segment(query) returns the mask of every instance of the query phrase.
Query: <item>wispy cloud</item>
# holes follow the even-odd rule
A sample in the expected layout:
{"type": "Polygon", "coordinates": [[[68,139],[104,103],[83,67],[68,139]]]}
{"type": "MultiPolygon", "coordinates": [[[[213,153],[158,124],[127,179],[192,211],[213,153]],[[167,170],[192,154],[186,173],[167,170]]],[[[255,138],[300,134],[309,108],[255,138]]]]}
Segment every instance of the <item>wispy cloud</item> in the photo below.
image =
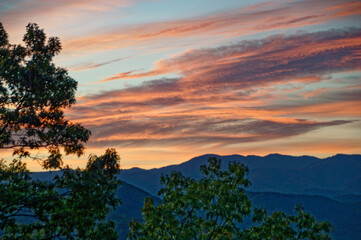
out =
{"type": "Polygon", "coordinates": [[[217,82],[223,86],[225,84],[242,85],[238,87],[244,88],[253,84],[258,84],[287,79],[313,79],[304,77],[331,72],[343,71],[351,69],[360,69],[361,63],[360,53],[361,43],[361,29],[338,30],[322,32],[297,34],[289,36],[279,35],[273,36],[262,40],[244,41],[237,44],[211,49],[205,49],[189,51],[170,59],[161,60],[156,63],[155,69],[148,72],[132,72],[120,73],[102,80],[107,81],[122,79],[143,78],[168,73],[177,73],[183,76],[182,80],[182,85],[187,84],[191,87],[192,85],[202,83],[217,86],[217,82]]]}
{"type": "Polygon", "coordinates": [[[121,57],[123,58],[119,58],[112,60],[100,63],[87,63],[74,66],[68,68],[69,71],[82,71],[97,68],[113,63],[125,60],[131,57],[121,57]]]}
{"type": "Polygon", "coordinates": [[[6,23],[7,28],[17,27],[20,22],[24,28],[23,21],[27,22],[46,18],[46,22],[41,21],[48,24],[64,24],[64,21],[79,19],[85,15],[82,15],[97,12],[105,12],[112,11],[116,8],[128,6],[135,2],[135,0],[64,0],[60,1],[56,0],[49,0],[45,1],[39,0],[21,0],[17,1],[9,1],[3,5],[0,14],[2,21],[6,23]]]}
{"type": "MultiPolygon", "coordinates": [[[[0,17],[11,37],[24,32],[24,26],[29,22],[37,22],[51,36],[59,36],[63,44],[63,54],[55,60],[70,66],[70,70],[81,84],[80,89],[82,96],[76,105],[66,113],[73,120],[78,121],[90,128],[94,133],[88,146],[93,150],[113,146],[147,159],[170,158],[175,155],[182,160],[217,149],[217,153],[239,153],[260,154],[278,150],[284,153],[291,153],[295,148],[300,154],[304,148],[312,152],[331,152],[330,147],[338,150],[360,151],[357,135],[361,118],[360,78],[361,66],[361,28],[352,28],[361,18],[361,2],[354,0],[290,0],[272,1],[240,7],[243,3],[227,10],[203,11],[204,15],[194,12],[172,16],[166,14],[152,18],[143,15],[145,0],[85,0],[63,1],[19,0],[0,3],[0,17]],[[116,63],[129,58],[120,56],[133,56],[118,69],[116,63]],[[96,95],[83,95],[95,91],[96,95]],[[150,61],[155,61],[150,69],[150,61]]],[[[159,0],[155,6],[159,6],[159,12],[167,11],[171,4],[159,0]]]]}
{"type": "Polygon", "coordinates": [[[226,38],[230,38],[260,32],[281,29],[288,29],[324,23],[331,20],[343,17],[352,16],[361,14],[361,3],[357,1],[349,1],[347,5],[342,1],[332,1],[322,0],[318,1],[306,0],[305,1],[275,2],[265,3],[216,14],[196,18],[172,21],[147,23],[125,27],[117,28],[104,33],[69,39],[65,43],[65,51],[88,51],[101,50],[133,46],[144,47],[144,45],[161,45],[168,41],[174,42],[192,37],[194,42],[212,37],[219,36],[226,38]]]}
{"type": "Polygon", "coordinates": [[[139,86],[83,97],[69,114],[75,119],[84,123],[93,130],[92,146],[103,146],[110,144],[125,147],[152,146],[185,146],[200,147],[206,144],[214,144],[220,147],[224,147],[239,143],[246,143],[287,138],[304,134],[322,128],[348,124],[361,117],[357,106],[361,101],[358,87],[354,85],[348,88],[315,88],[310,90],[306,88],[309,84],[335,80],[329,75],[336,73],[359,71],[361,67],[361,29],[348,29],[289,35],[275,35],[262,40],[244,41],[237,44],[214,48],[188,51],[172,58],[158,61],[154,70],[147,72],[131,72],[123,73],[112,78],[138,78],[166,73],[177,73],[181,77],[173,79],[157,79],[139,86]],[[293,90],[281,89],[293,84],[299,84],[293,90]],[[292,96],[298,92],[299,96],[292,96]]]}

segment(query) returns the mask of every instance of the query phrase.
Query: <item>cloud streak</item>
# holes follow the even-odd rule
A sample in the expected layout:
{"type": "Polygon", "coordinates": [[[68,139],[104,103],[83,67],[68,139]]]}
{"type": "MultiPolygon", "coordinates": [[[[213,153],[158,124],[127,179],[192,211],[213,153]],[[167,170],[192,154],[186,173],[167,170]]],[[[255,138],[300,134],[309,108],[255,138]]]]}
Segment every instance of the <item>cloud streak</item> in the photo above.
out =
{"type": "Polygon", "coordinates": [[[195,6],[210,3],[205,0],[199,1],[193,6],[191,1],[182,3],[187,8],[175,9],[172,1],[137,0],[66,0],[62,1],[19,0],[0,3],[0,17],[11,38],[20,40],[27,22],[36,22],[51,36],[59,36],[63,44],[62,54],[55,59],[56,64],[70,66],[70,76],[76,77],[80,84],[78,103],[65,113],[73,120],[80,122],[94,132],[89,144],[90,152],[99,151],[105,147],[114,147],[124,154],[129,153],[138,160],[162,159],[175,164],[168,158],[177,155],[178,161],[215,150],[220,154],[243,153],[254,154],[265,154],[275,151],[291,154],[297,150],[297,154],[332,153],[346,149],[347,153],[355,153],[361,151],[359,143],[361,112],[360,108],[361,102],[361,29],[356,25],[361,19],[361,2],[354,0],[285,0],[264,2],[243,7],[252,1],[231,1],[221,6],[198,10],[195,6]]]}
{"type": "Polygon", "coordinates": [[[114,10],[114,8],[121,7],[129,6],[134,1],[130,0],[101,0],[64,0],[60,1],[54,0],[48,0],[45,2],[41,0],[21,0],[17,1],[10,1],[3,5],[2,11],[0,11],[1,16],[3,20],[10,25],[13,25],[20,20],[29,18],[29,16],[46,16],[51,17],[64,16],[68,16],[74,17],[84,12],[105,12],[114,10]]]}
{"type": "Polygon", "coordinates": [[[122,79],[130,79],[148,77],[169,73],[177,73],[182,75],[182,85],[188,85],[190,88],[197,84],[203,84],[221,87],[230,84],[234,87],[234,85],[242,85],[237,88],[244,88],[253,84],[259,84],[286,79],[294,79],[299,78],[305,80],[307,76],[323,74],[330,72],[345,71],[351,69],[360,69],[361,62],[360,58],[361,50],[361,29],[348,29],[350,30],[320,32],[299,34],[289,36],[277,35],[262,40],[244,41],[238,44],[211,49],[205,49],[189,51],[173,58],[158,61],[154,70],[140,73],[131,71],[114,75],[103,80],[108,81],[122,79]]]}
{"type": "MultiPolygon", "coordinates": [[[[338,82],[331,75],[337,73],[345,73],[361,70],[361,29],[349,29],[287,35],[275,35],[262,40],[246,41],[231,45],[221,47],[188,51],[172,58],[158,61],[154,69],[148,72],[134,72],[120,73],[122,78],[141,78],[166,73],[176,73],[181,77],[172,79],[156,79],[139,86],[107,92],[82,98],[69,114],[72,118],[85,124],[93,130],[93,139],[90,146],[115,145],[121,147],[191,146],[195,148],[211,144],[220,147],[225,147],[237,144],[284,139],[305,134],[323,128],[351,124],[361,116],[357,106],[361,103],[359,88],[355,85],[339,88],[331,88],[317,87],[307,91],[308,86],[325,82],[338,82]]],[[[111,76],[116,79],[120,76],[111,76]]]]}
{"type": "Polygon", "coordinates": [[[353,16],[357,16],[361,14],[361,3],[356,1],[351,1],[346,4],[341,1],[333,1],[321,0],[316,2],[311,0],[295,1],[277,3],[267,3],[259,4],[221,13],[195,18],[175,21],[157,22],[136,25],[125,27],[123,26],[119,29],[115,28],[107,32],[91,35],[84,37],[68,39],[65,43],[65,51],[73,51],[102,50],[127,47],[132,46],[152,46],[162,44],[170,40],[174,43],[182,39],[192,38],[194,42],[209,38],[216,37],[231,38],[244,35],[267,31],[275,30],[296,28],[306,26],[320,24],[339,18],[353,16]]]}
{"type": "Polygon", "coordinates": [[[125,60],[131,57],[121,57],[123,58],[119,58],[112,60],[100,63],[95,63],[97,64],[92,63],[88,63],[75,66],[71,67],[68,68],[69,71],[82,71],[97,68],[102,67],[109,64],[125,60]]]}

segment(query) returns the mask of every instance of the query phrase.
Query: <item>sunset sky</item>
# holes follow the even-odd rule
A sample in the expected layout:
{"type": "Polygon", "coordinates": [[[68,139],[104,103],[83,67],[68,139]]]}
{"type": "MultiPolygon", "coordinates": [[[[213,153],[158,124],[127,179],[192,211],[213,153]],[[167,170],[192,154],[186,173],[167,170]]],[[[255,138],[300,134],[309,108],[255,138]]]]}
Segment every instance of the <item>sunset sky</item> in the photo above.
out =
{"type": "MultiPolygon", "coordinates": [[[[10,43],[20,43],[28,22],[36,22],[50,36],[56,36],[61,39],[63,50],[55,59],[57,65],[67,68],[71,77],[78,81],[77,102],[66,114],[67,118],[80,123],[92,131],[86,154],[79,159],[73,156],[67,157],[67,163],[73,166],[83,166],[89,153],[102,154],[107,147],[116,148],[122,159],[122,168],[138,167],[151,168],[183,162],[201,154],[212,153],[218,154],[265,155],[272,153],[325,157],[340,153],[361,153],[361,2],[342,0],[263,1],[257,0],[48,0],[22,0],[6,1],[0,0],[0,19],[9,35],[10,43]]],[[[28,162],[32,170],[42,169],[37,163],[28,162]]]]}

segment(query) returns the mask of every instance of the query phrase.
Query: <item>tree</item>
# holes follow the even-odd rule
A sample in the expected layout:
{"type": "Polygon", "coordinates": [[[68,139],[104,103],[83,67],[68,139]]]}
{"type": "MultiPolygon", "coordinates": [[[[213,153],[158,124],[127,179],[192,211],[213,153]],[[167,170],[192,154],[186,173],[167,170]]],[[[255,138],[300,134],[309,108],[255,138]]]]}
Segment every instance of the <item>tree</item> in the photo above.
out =
{"type": "Polygon", "coordinates": [[[91,132],[78,124],[72,123],[64,119],[63,109],[68,108],[75,103],[75,93],[78,83],[68,75],[67,70],[56,66],[52,63],[53,57],[59,53],[61,49],[60,39],[52,37],[46,42],[46,34],[35,24],[27,24],[26,33],[23,39],[25,46],[9,44],[7,34],[0,22],[0,139],[0,149],[14,149],[13,153],[22,157],[31,157],[30,150],[43,148],[48,150],[50,156],[42,162],[45,168],[57,168],[62,165],[60,147],[64,149],[65,153],[81,155],[84,149],[84,144],[89,138],[91,132]]]}
{"type": "Polygon", "coordinates": [[[110,209],[117,207],[120,203],[115,194],[116,190],[120,183],[116,176],[119,171],[119,157],[113,149],[109,149],[103,156],[90,156],[87,166],[84,170],[64,168],[61,174],[52,181],[36,181],[32,180],[25,164],[19,161],[15,161],[8,166],[1,162],[0,167],[0,190],[2,194],[0,198],[0,229],[2,230],[1,239],[50,239],[117,239],[117,234],[114,228],[114,223],[110,221],[105,221],[106,216],[110,209]]]}
{"type": "Polygon", "coordinates": [[[202,178],[198,180],[185,177],[180,173],[174,171],[170,175],[161,178],[161,182],[164,186],[159,193],[163,202],[156,207],[151,197],[146,199],[143,210],[143,222],[131,221],[129,239],[175,239],[258,239],[330,239],[329,234],[333,227],[327,222],[317,222],[313,216],[303,211],[301,207],[297,207],[297,215],[289,216],[282,212],[274,212],[268,217],[266,209],[261,208],[254,210],[245,190],[251,183],[246,177],[248,170],[243,164],[235,163],[230,163],[226,171],[221,171],[221,161],[215,158],[210,158],[207,166],[201,166],[202,178]],[[251,228],[244,224],[244,219],[251,219],[253,223],[251,228]]]}
{"type": "Polygon", "coordinates": [[[73,170],[67,166],[63,166],[62,157],[62,150],[67,154],[83,155],[84,143],[89,139],[90,131],[80,125],[69,121],[65,119],[63,110],[75,103],[75,94],[77,82],[68,75],[67,70],[56,66],[52,63],[53,57],[61,51],[61,45],[58,38],[50,38],[47,42],[45,32],[35,24],[27,25],[24,37],[25,46],[9,44],[7,34],[0,22],[0,150],[13,149],[14,160],[9,164],[0,159],[0,239],[118,239],[113,222],[105,220],[108,212],[120,204],[120,200],[116,197],[115,192],[120,183],[116,176],[119,171],[119,157],[114,149],[109,149],[101,156],[90,155],[86,168],[73,170]],[[42,181],[32,179],[31,175],[23,161],[30,158],[40,161],[44,169],[51,169],[60,170],[54,179],[42,181]],[[42,158],[32,154],[35,149],[46,149],[49,153],[42,158]]]}

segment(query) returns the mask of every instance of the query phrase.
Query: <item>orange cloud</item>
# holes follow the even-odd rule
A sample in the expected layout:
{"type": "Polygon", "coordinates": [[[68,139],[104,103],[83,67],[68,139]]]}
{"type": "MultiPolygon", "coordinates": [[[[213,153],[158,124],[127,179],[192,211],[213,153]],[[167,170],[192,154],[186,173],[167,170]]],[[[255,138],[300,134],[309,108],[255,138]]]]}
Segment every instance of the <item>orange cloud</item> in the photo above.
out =
{"type": "Polygon", "coordinates": [[[161,60],[156,63],[155,69],[148,72],[131,71],[117,74],[102,80],[105,81],[149,77],[169,73],[176,73],[182,76],[182,86],[192,90],[195,84],[216,85],[215,82],[219,82],[223,86],[230,84],[235,85],[238,77],[242,76],[242,88],[246,87],[253,84],[260,84],[260,79],[268,79],[267,81],[272,82],[284,79],[295,79],[299,78],[303,80],[315,78],[312,75],[314,71],[320,72],[326,72],[333,68],[344,71],[348,69],[360,69],[361,39],[361,31],[357,29],[346,31],[339,31],[320,32],[309,34],[301,34],[288,36],[276,35],[262,40],[248,41],[244,41],[234,45],[212,49],[207,49],[188,51],[182,54],[169,59],[161,60]],[[224,78],[228,80],[219,80],[224,78]]]}
{"type": "Polygon", "coordinates": [[[288,36],[278,35],[261,40],[245,41],[236,44],[210,49],[192,50],[168,59],[161,60],[156,63],[155,69],[148,72],[128,72],[112,77],[135,78],[155,75],[162,73],[178,73],[180,78],[154,80],[139,86],[106,92],[91,96],[83,96],[79,103],[68,113],[71,118],[88,126],[94,132],[89,147],[116,146],[123,149],[142,147],[165,147],[202,148],[208,144],[223,150],[241,143],[245,144],[258,143],[300,136],[324,128],[342,126],[360,119],[359,109],[359,88],[349,85],[341,88],[319,87],[308,89],[313,83],[329,81],[332,86],[336,80],[329,76],[334,73],[349,73],[360,70],[361,61],[359,57],[361,33],[361,29],[350,29],[298,34],[288,36]]]}
{"type": "MultiPolygon", "coordinates": [[[[280,34],[257,40],[245,41],[230,45],[204,49],[190,50],[170,58],[157,61],[151,71],[131,70],[107,77],[101,83],[122,79],[136,79],[150,77],[155,79],[139,86],[105,92],[79,98],[79,103],[66,113],[73,120],[80,122],[92,130],[93,134],[88,146],[96,151],[105,147],[116,147],[139,160],[147,154],[153,154],[152,159],[157,158],[158,154],[163,161],[174,156],[177,161],[183,161],[198,154],[208,153],[215,149],[220,154],[241,153],[258,154],[276,152],[293,154],[304,153],[327,154],[334,151],[328,146],[338,146],[337,151],[353,152],[361,150],[356,143],[360,139],[344,134],[344,143],[328,140],[322,129],[335,129],[339,131],[360,120],[360,87],[353,82],[336,83],[333,74],[351,75],[361,70],[361,28],[308,33],[302,32],[289,35],[280,34]],[[310,141],[302,141],[302,137],[311,133],[310,141]],[[173,74],[174,78],[160,78],[167,74],[173,74]],[[317,144],[313,142],[314,137],[319,137],[317,144]]],[[[170,38],[174,44],[178,39],[193,38],[195,42],[210,37],[230,38],[246,34],[318,24],[341,17],[360,15],[360,2],[325,1],[293,1],[282,4],[266,3],[224,13],[192,19],[139,25],[92,36],[68,39],[65,43],[65,51],[97,51],[135,45],[146,48],[155,44],[161,45],[170,38]]],[[[29,13],[51,14],[57,6],[62,9],[70,7],[82,11],[93,11],[93,7],[103,4],[98,1],[51,1],[36,10],[38,0],[30,10],[15,10],[13,16],[5,15],[8,21],[29,13]]],[[[117,59],[104,62],[86,64],[71,69],[79,71],[103,66],[123,59],[117,59]]],[[[101,10],[111,11],[114,1],[108,1],[109,7],[101,10]]],[[[30,3],[20,1],[24,6],[30,3]]]]}
{"type": "Polygon", "coordinates": [[[336,116],[351,117],[361,117],[361,110],[359,106],[361,106],[361,99],[353,101],[332,102],[326,103],[313,103],[312,105],[300,106],[294,106],[291,108],[284,107],[283,110],[290,113],[290,115],[302,115],[306,117],[332,117],[336,116]]]}
{"type": "Polygon", "coordinates": [[[174,21],[160,22],[124,27],[120,30],[115,29],[106,33],[92,35],[85,37],[67,39],[64,45],[64,50],[73,52],[93,50],[101,50],[119,48],[130,46],[143,46],[149,44],[162,45],[162,41],[172,39],[173,44],[177,39],[193,37],[195,42],[200,41],[200,38],[206,39],[213,36],[219,36],[230,38],[264,31],[295,28],[323,23],[337,18],[358,15],[360,14],[360,3],[351,1],[346,4],[342,1],[329,1],[325,0],[315,1],[310,0],[306,1],[295,1],[278,4],[259,4],[242,9],[238,9],[231,11],[197,18],[174,21]]]}
{"type": "Polygon", "coordinates": [[[317,89],[313,91],[305,92],[303,95],[304,98],[307,99],[311,98],[312,97],[317,96],[331,89],[327,88],[319,88],[321,89],[317,89]]]}
{"type": "Polygon", "coordinates": [[[29,16],[46,16],[50,17],[53,15],[57,16],[60,15],[64,16],[68,15],[69,17],[69,12],[75,14],[73,15],[79,14],[83,11],[99,12],[110,11],[117,7],[122,7],[129,6],[135,0],[64,0],[60,1],[54,0],[48,0],[45,2],[41,0],[21,0],[19,1],[9,2],[3,5],[7,8],[2,13],[2,20],[11,25],[20,20],[29,18],[29,16]]]}
{"type": "Polygon", "coordinates": [[[361,14],[361,3],[358,1],[354,2],[349,2],[343,3],[339,5],[334,6],[329,8],[331,10],[336,10],[336,16],[339,17],[343,17],[348,16],[357,15],[361,14]]]}

